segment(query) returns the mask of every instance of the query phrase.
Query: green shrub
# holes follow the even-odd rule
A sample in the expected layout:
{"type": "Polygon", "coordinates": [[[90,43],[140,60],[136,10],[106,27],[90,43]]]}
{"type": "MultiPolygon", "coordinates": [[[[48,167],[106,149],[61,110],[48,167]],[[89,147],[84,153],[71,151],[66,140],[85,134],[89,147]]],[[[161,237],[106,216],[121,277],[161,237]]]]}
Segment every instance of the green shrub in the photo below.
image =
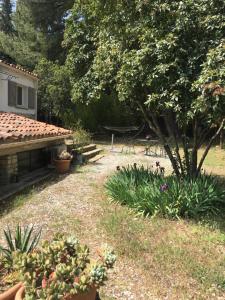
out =
{"type": "Polygon", "coordinates": [[[77,145],[82,146],[87,144],[91,142],[92,138],[91,133],[86,130],[83,128],[80,121],[79,121],[73,126],[72,130],[74,131],[73,136],[73,140],[75,145],[77,145]]]}
{"type": "Polygon", "coordinates": [[[220,209],[221,205],[225,203],[225,190],[219,183],[216,177],[203,175],[195,179],[186,178],[182,180],[178,180],[175,176],[171,176],[165,177],[159,174],[158,170],[154,172],[142,166],[138,167],[135,165],[116,169],[117,173],[110,177],[106,184],[106,188],[109,196],[115,201],[128,206],[147,216],[160,215],[171,218],[188,217],[192,217],[194,218],[203,214],[217,213],[220,209]]]}

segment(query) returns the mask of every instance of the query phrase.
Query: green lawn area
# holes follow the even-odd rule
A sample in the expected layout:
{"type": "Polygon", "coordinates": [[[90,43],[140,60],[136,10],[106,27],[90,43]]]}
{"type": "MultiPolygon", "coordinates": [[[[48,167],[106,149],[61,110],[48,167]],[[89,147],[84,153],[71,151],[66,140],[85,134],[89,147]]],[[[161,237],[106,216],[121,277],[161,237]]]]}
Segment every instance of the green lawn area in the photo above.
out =
{"type": "MultiPolygon", "coordinates": [[[[209,152],[207,156],[205,161],[204,166],[206,170],[213,173],[217,175],[225,176],[225,150],[218,147],[214,146],[209,152]]],[[[200,156],[201,155],[203,151],[201,148],[200,152],[200,156]]]]}
{"type": "MultiPolygon", "coordinates": [[[[160,299],[180,300],[195,299],[225,299],[225,224],[224,213],[216,217],[209,217],[197,220],[172,220],[157,217],[151,218],[144,218],[124,206],[109,202],[104,185],[109,175],[116,170],[116,166],[131,164],[135,162],[150,164],[154,163],[156,158],[146,157],[142,153],[131,155],[110,153],[106,148],[105,156],[98,164],[84,166],[78,171],[73,172],[67,177],[63,177],[59,180],[53,180],[31,190],[26,191],[22,196],[17,196],[2,207],[0,211],[0,226],[4,229],[7,223],[12,227],[17,223],[24,224],[31,223],[43,226],[43,238],[50,237],[58,231],[68,234],[75,234],[83,243],[87,243],[94,251],[103,243],[107,243],[115,248],[118,258],[115,270],[110,276],[109,282],[100,290],[101,300],[160,299]]],[[[209,171],[225,176],[224,164],[225,152],[217,148],[213,148],[205,163],[205,168],[209,171]]],[[[170,166],[168,160],[162,158],[162,165],[170,166]]]]}
{"type": "MultiPolygon", "coordinates": [[[[104,216],[101,220],[100,224],[104,229],[108,236],[110,236],[118,255],[126,257],[134,263],[137,268],[141,269],[143,277],[147,278],[149,287],[160,300],[168,294],[168,290],[171,289],[171,299],[212,299],[213,295],[224,295],[225,275],[224,277],[225,263],[225,255],[224,251],[225,237],[224,232],[217,223],[205,224],[201,222],[181,221],[172,221],[164,219],[156,218],[150,220],[139,218],[125,208],[118,207],[113,209],[106,205],[104,216]]],[[[219,225],[224,227],[225,223],[219,225]]]]}
{"type": "MultiPolygon", "coordinates": [[[[119,255],[125,257],[133,263],[143,272],[143,277],[147,278],[147,283],[154,295],[157,295],[158,299],[164,299],[170,293],[169,299],[224,299],[225,295],[225,221],[222,215],[214,218],[210,217],[197,220],[182,220],[174,221],[157,217],[150,219],[138,216],[128,208],[113,204],[104,203],[104,213],[101,219],[100,225],[109,237],[119,255]]],[[[213,147],[206,160],[204,166],[207,171],[221,176],[225,176],[225,151],[217,147],[213,147]]]]}

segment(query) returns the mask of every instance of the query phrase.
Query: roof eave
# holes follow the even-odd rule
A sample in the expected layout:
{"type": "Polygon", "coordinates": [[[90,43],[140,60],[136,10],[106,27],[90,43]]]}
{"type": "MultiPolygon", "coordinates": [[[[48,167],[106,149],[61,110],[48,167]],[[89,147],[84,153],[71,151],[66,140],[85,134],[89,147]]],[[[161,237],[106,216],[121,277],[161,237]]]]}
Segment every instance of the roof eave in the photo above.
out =
{"type": "Polygon", "coordinates": [[[4,143],[0,145],[0,156],[11,155],[11,154],[20,153],[18,152],[33,150],[31,149],[43,148],[49,144],[62,140],[64,140],[72,136],[70,135],[72,134],[64,134],[66,135],[54,136],[42,138],[33,139],[24,141],[14,142],[15,141],[11,142],[4,143]]]}
{"type": "Polygon", "coordinates": [[[27,76],[30,77],[35,80],[38,81],[38,77],[35,75],[31,73],[33,72],[25,71],[24,71],[20,69],[10,65],[10,64],[5,63],[2,61],[0,61],[0,66],[2,66],[7,68],[15,72],[18,72],[19,73],[27,76]]]}

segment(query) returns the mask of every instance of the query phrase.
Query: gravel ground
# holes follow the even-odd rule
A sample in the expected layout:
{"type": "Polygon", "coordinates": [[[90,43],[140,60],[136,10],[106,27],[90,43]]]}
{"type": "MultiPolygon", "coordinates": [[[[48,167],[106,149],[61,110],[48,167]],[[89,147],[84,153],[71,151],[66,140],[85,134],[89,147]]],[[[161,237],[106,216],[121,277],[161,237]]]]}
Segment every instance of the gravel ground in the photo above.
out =
{"type": "MultiPolygon", "coordinates": [[[[103,244],[107,242],[107,237],[99,227],[99,218],[103,215],[102,201],[106,200],[103,187],[107,176],[113,172],[118,165],[126,165],[133,162],[151,165],[157,160],[160,160],[163,166],[168,167],[170,164],[168,160],[163,158],[159,159],[144,156],[143,152],[143,148],[136,148],[136,154],[115,153],[109,151],[109,147],[105,147],[105,156],[95,164],[87,165],[73,171],[68,175],[62,175],[54,182],[47,183],[41,188],[35,188],[32,194],[23,205],[17,208],[1,217],[0,222],[0,228],[4,228],[7,224],[12,227],[19,223],[23,225],[32,223],[38,226],[43,226],[43,238],[50,238],[54,232],[63,232],[76,234],[82,243],[85,243],[91,248],[92,254],[103,244]]],[[[110,279],[105,287],[101,290],[102,300],[111,300],[115,299],[126,300],[157,299],[151,293],[147,280],[139,269],[129,259],[119,257],[115,267],[110,275],[110,279]]]]}

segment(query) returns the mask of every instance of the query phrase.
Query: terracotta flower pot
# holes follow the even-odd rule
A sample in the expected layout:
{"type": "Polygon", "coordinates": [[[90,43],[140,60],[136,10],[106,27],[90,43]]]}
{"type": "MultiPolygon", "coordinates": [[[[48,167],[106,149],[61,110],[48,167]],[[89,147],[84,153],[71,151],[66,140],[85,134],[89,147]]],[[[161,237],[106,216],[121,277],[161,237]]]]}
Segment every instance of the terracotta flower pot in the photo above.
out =
{"type": "MultiPolygon", "coordinates": [[[[87,293],[79,294],[71,296],[68,296],[63,299],[65,300],[95,300],[96,298],[96,290],[97,289],[93,288],[87,293]]],[[[18,289],[16,295],[15,300],[21,300],[23,299],[25,294],[25,290],[24,287],[20,287],[19,291],[18,289]]],[[[8,298],[6,299],[8,300],[8,298]]],[[[12,299],[14,299],[13,297],[12,299]]]]}
{"type": "Polygon", "coordinates": [[[63,174],[69,171],[70,167],[71,160],[55,160],[55,164],[57,172],[61,174],[63,174]]]}
{"type": "Polygon", "coordinates": [[[14,300],[18,291],[22,288],[22,283],[18,283],[18,284],[14,286],[2,294],[0,296],[0,300],[14,300]]]}

